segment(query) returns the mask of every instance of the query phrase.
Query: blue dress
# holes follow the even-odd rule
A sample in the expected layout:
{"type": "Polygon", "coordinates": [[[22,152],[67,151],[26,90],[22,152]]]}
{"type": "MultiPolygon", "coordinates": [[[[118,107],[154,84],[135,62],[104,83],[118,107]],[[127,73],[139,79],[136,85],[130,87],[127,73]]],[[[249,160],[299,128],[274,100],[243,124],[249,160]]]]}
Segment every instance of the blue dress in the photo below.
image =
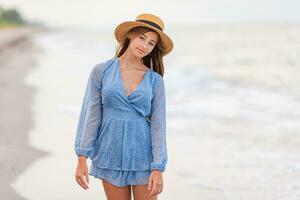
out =
{"type": "Polygon", "coordinates": [[[114,57],[106,61],[95,65],[91,71],[89,76],[84,98],[82,105],[76,134],[75,145],[74,145],[77,156],[85,156],[92,160],[89,174],[97,178],[106,180],[115,185],[120,187],[128,185],[142,185],[147,184],[151,171],[156,170],[165,171],[168,158],[167,154],[166,131],[166,102],[164,80],[160,74],[150,69],[146,71],[142,80],[134,91],[129,95],[126,94],[124,82],[121,77],[120,62],[118,57],[114,57]]]}

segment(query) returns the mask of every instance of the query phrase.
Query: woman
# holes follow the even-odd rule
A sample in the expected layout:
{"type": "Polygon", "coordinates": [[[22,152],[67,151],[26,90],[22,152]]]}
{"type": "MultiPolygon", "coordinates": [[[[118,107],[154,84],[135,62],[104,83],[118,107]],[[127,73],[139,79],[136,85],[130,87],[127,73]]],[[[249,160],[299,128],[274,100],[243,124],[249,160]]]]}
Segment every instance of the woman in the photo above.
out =
{"type": "Polygon", "coordinates": [[[82,106],[78,125],[75,143],[75,151],[78,157],[78,164],[76,170],[75,177],[78,184],[85,189],[88,189],[89,175],[101,179],[107,199],[126,200],[131,198],[131,188],[135,200],[157,199],[157,195],[163,191],[163,179],[162,174],[165,170],[168,158],[167,154],[166,131],[166,100],[163,76],[164,72],[162,57],[168,54],[173,49],[173,41],[163,32],[164,24],[160,18],[152,14],[144,13],[136,17],[135,21],[123,22],[116,27],[114,34],[119,44],[115,57],[95,66],[90,73],[82,106]],[[86,161],[87,157],[93,161],[89,173],[86,161]]]}

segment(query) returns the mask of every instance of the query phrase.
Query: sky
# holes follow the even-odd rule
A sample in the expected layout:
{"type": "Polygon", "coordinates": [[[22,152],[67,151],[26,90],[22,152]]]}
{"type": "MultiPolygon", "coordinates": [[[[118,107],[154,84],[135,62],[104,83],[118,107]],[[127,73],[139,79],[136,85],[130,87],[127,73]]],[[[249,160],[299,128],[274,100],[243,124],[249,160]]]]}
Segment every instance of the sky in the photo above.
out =
{"type": "Polygon", "coordinates": [[[206,23],[234,23],[257,22],[300,22],[300,11],[299,13],[300,4],[300,0],[206,0],[186,0],[182,1],[168,0],[138,0],[134,1],[122,0],[117,1],[113,0],[108,1],[96,0],[17,0],[0,0],[0,4],[5,7],[14,7],[18,9],[25,18],[29,20],[40,21],[48,25],[53,26],[104,27],[108,27],[121,21],[133,20],[139,13],[152,13],[161,17],[165,23],[171,26],[196,25],[206,23]]]}

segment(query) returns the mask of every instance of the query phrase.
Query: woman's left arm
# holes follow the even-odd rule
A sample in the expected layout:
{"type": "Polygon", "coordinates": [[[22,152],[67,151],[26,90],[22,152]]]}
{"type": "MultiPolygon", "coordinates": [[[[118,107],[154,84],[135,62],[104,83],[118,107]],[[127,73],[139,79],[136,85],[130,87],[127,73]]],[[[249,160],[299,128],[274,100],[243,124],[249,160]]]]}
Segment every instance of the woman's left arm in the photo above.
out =
{"type": "Polygon", "coordinates": [[[148,190],[150,190],[149,195],[151,196],[156,195],[162,192],[163,188],[163,181],[162,174],[165,170],[167,164],[168,158],[167,152],[166,133],[166,99],[164,83],[162,76],[158,75],[156,80],[154,96],[151,102],[150,129],[152,148],[153,161],[151,163],[151,174],[149,178],[148,185],[148,190]]]}
{"type": "Polygon", "coordinates": [[[156,170],[163,172],[164,172],[167,164],[168,158],[167,152],[166,131],[166,98],[165,91],[164,80],[162,76],[158,75],[157,77],[154,95],[151,105],[150,126],[150,130],[152,146],[152,150],[153,160],[151,163],[151,171],[156,170]]]}

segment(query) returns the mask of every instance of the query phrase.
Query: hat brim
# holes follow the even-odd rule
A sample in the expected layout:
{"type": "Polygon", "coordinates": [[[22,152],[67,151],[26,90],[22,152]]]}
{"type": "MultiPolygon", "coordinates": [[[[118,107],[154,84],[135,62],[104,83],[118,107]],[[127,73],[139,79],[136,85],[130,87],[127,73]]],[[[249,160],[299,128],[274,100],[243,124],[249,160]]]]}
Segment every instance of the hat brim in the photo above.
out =
{"type": "Polygon", "coordinates": [[[142,22],[134,21],[127,21],[120,24],[115,28],[114,35],[116,39],[119,43],[123,41],[124,39],[124,35],[131,29],[135,27],[141,26],[150,28],[151,29],[152,29],[158,33],[161,39],[162,43],[162,47],[165,55],[169,53],[170,53],[173,48],[173,42],[169,36],[162,31],[148,24],[142,22]]]}

